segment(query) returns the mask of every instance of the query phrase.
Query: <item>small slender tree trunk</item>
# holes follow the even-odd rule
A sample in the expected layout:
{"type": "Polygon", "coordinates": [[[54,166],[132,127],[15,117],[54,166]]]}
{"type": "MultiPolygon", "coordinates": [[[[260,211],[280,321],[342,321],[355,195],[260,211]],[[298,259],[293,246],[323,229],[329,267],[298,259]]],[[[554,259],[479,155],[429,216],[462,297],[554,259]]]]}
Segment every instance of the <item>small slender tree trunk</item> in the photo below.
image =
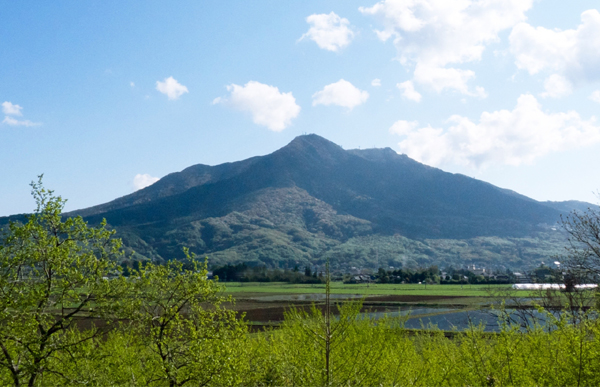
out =
{"type": "Polygon", "coordinates": [[[15,367],[15,366],[8,350],[2,342],[0,342],[0,348],[1,348],[4,355],[7,360],[7,365],[10,364],[10,367],[8,367],[10,371],[14,384],[15,387],[17,387],[21,385],[19,376],[18,367],[15,367]]]}
{"type": "Polygon", "coordinates": [[[327,260],[326,265],[326,298],[325,313],[326,335],[325,345],[326,367],[326,386],[330,386],[331,378],[331,325],[330,290],[330,277],[329,260],[327,260]]]}

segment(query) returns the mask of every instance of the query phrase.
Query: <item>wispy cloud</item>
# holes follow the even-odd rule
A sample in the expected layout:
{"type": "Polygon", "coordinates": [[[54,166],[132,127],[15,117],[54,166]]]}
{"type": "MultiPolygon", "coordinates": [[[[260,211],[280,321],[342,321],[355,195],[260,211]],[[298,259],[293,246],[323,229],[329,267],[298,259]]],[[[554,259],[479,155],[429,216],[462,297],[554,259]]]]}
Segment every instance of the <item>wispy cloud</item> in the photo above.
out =
{"type": "Polygon", "coordinates": [[[414,89],[414,85],[412,81],[404,81],[406,82],[399,83],[395,86],[403,92],[402,94],[403,98],[417,102],[421,102],[422,95],[414,89]]]}
{"type": "Polygon", "coordinates": [[[3,119],[2,123],[5,124],[12,126],[22,126],[29,127],[38,126],[42,124],[40,123],[36,123],[29,120],[18,120],[14,118],[9,116],[5,116],[4,121],[3,119]]]}
{"type": "Polygon", "coordinates": [[[569,80],[562,76],[558,74],[553,74],[545,80],[544,84],[545,92],[539,94],[544,98],[548,97],[555,98],[559,98],[568,95],[572,93],[573,85],[569,80]]]}
{"type": "Polygon", "coordinates": [[[5,117],[2,123],[11,126],[22,126],[29,127],[38,126],[42,124],[40,123],[33,122],[29,120],[22,120],[14,118],[14,116],[21,117],[23,108],[21,106],[12,103],[8,101],[2,102],[2,110],[5,115],[5,117]]]}

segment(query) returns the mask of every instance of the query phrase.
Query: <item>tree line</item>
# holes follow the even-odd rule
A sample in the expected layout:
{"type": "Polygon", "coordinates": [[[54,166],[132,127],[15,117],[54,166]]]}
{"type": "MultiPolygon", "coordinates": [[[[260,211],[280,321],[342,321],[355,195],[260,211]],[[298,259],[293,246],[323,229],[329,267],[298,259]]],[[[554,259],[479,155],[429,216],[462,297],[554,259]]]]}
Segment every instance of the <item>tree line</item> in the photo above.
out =
{"type": "Polygon", "coordinates": [[[308,265],[301,272],[297,266],[292,269],[272,269],[261,266],[250,267],[244,263],[240,263],[235,265],[229,264],[213,269],[212,273],[214,277],[223,282],[278,282],[301,283],[313,284],[318,283],[324,283],[323,273],[314,272],[308,265]]]}

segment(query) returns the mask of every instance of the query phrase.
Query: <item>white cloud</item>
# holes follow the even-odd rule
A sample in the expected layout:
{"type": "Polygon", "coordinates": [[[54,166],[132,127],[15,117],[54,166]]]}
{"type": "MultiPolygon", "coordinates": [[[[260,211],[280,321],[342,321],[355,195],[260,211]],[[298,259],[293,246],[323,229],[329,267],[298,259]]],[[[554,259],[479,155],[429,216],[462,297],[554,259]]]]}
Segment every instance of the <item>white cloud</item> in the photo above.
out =
{"type": "Polygon", "coordinates": [[[258,125],[264,126],[273,131],[279,132],[283,130],[291,124],[292,119],[297,117],[301,109],[291,92],[287,93],[281,93],[277,87],[264,84],[254,81],[249,81],[246,85],[242,86],[234,84],[227,86],[227,90],[231,92],[229,99],[218,97],[213,100],[212,104],[223,103],[228,104],[241,111],[245,111],[251,113],[253,122],[258,125]]]}
{"type": "Polygon", "coordinates": [[[377,78],[375,79],[373,79],[371,83],[372,86],[377,87],[381,86],[381,80],[377,78]]]}
{"type": "Polygon", "coordinates": [[[24,109],[20,106],[12,103],[8,101],[6,101],[2,103],[2,110],[5,115],[23,116],[21,110],[24,109]]]}
{"type": "Polygon", "coordinates": [[[362,91],[344,79],[340,79],[338,82],[327,85],[322,90],[317,92],[312,96],[313,100],[313,107],[320,104],[328,106],[332,104],[351,109],[367,101],[369,97],[369,93],[365,91],[362,91]]]}
{"type": "Polygon", "coordinates": [[[148,174],[136,174],[136,175],[133,180],[133,184],[135,192],[136,191],[142,189],[151,185],[161,179],[152,176],[148,174]]]}
{"type": "Polygon", "coordinates": [[[329,14],[314,14],[309,16],[306,20],[311,26],[307,32],[299,40],[307,38],[312,40],[322,49],[335,52],[349,45],[355,35],[349,27],[349,21],[339,16],[333,12],[329,14]]]}
{"type": "Polygon", "coordinates": [[[474,97],[483,98],[488,97],[483,87],[477,85],[473,91],[468,86],[469,80],[475,78],[475,73],[470,70],[465,70],[453,68],[433,67],[423,64],[417,64],[414,71],[414,80],[418,83],[428,86],[440,94],[445,89],[454,89],[462,94],[474,97]]]}
{"type": "Polygon", "coordinates": [[[29,120],[20,120],[13,117],[14,116],[22,116],[22,107],[18,105],[12,103],[8,101],[2,102],[2,110],[5,115],[4,120],[0,123],[12,126],[22,126],[29,127],[38,126],[42,123],[36,123],[29,120]]]}
{"type": "Polygon", "coordinates": [[[550,72],[563,77],[573,84],[600,80],[600,11],[592,9],[581,13],[581,24],[575,29],[562,30],[556,29],[551,30],[541,27],[534,27],[526,23],[520,23],[514,27],[509,37],[511,51],[515,57],[515,62],[518,68],[526,70],[531,75],[544,72],[550,72]]]}
{"type": "Polygon", "coordinates": [[[29,120],[18,120],[14,118],[9,116],[5,116],[4,121],[3,119],[2,123],[5,124],[12,126],[22,126],[29,127],[38,126],[42,124],[40,123],[36,123],[29,120]]]}
{"type": "Polygon", "coordinates": [[[130,82],[130,87],[134,88],[135,87],[135,83],[134,82],[130,82]]]}
{"type": "Polygon", "coordinates": [[[394,123],[390,129],[389,128],[390,133],[400,135],[402,136],[410,134],[412,131],[418,127],[418,121],[411,121],[399,120],[394,123]]]}
{"type": "Polygon", "coordinates": [[[383,0],[371,7],[360,7],[359,10],[366,15],[372,15],[382,23],[383,29],[376,31],[379,38],[384,41],[392,38],[398,52],[398,60],[404,65],[414,69],[414,81],[432,88],[438,92],[448,89],[452,89],[464,94],[479,97],[485,97],[485,91],[481,88],[470,89],[467,83],[475,77],[474,71],[446,66],[479,61],[486,46],[499,40],[498,34],[502,31],[510,28],[526,19],[525,12],[530,9],[534,0],[383,0]]]}
{"type": "Polygon", "coordinates": [[[558,74],[553,74],[545,80],[544,84],[545,92],[540,94],[543,97],[559,98],[565,96],[566,96],[572,93],[572,86],[571,82],[564,77],[558,74]]]}
{"type": "Polygon", "coordinates": [[[591,94],[589,98],[593,101],[599,103],[600,103],[600,90],[596,90],[591,94]]]}
{"type": "Polygon", "coordinates": [[[403,98],[417,102],[420,102],[422,97],[421,94],[414,89],[414,86],[412,81],[406,81],[402,83],[399,83],[395,86],[399,89],[404,92],[402,94],[403,98]]]}
{"type": "Polygon", "coordinates": [[[181,84],[171,76],[172,77],[165,78],[163,82],[157,81],[156,84],[156,90],[166,95],[169,100],[177,100],[182,95],[189,92],[186,86],[181,84]]]}
{"type": "Polygon", "coordinates": [[[447,129],[428,126],[419,128],[415,123],[398,122],[389,130],[406,137],[398,144],[401,151],[418,160],[431,165],[454,164],[471,166],[477,168],[493,164],[519,165],[531,163],[536,159],[549,153],[578,148],[600,142],[600,127],[596,125],[594,116],[589,120],[584,120],[574,111],[554,113],[545,113],[535,97],[529,94],[519,96],[516,107],[512,111],[504,110],[482,113],[478,123],[473,122],[468,118],[457,115],[452,116],[447,120],[450,125],[447,129]]]}

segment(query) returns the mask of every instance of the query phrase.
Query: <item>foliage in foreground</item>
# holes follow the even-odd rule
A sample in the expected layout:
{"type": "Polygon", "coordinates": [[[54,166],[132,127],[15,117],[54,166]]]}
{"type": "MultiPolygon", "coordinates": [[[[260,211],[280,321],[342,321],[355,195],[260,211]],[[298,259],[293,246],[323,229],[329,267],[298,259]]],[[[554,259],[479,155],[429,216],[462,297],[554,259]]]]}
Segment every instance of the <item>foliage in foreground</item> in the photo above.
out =
{"type": "Polygon", "coordinates": [[[99,333],[96,329],[82,331],[75,335],[71,334],[78,322],[93,319],[100,316],[110,319],[120,307],[125,284],[121,278],[110,282],[106,281],[116,268],[115,257],[119,255],[120,241],[111,238],[113,233],[105,229],[104,224],[97,228],[89,228],[80,217],[62,220],[61,214],[65,201],[42,188],[41,177],[37,183],[32,183],[33,195],[37,204],[36,213],[30,216],[26,225],[12,224],[0,247],[0,367],[10,378],[5,383],[35,385],[43,374],[59,373],[54,357],[59,353],[67,353],[74,348],[96,339],[99,333]]]}
{"type": "Polygon", "coordinates": [[[207,279],[206,261],[202,265],[184,249],[188,263],[175,261],[162,265],[147,264],[127,279],[118,272],[117,259],[121,254],[120,241],[112,238],[113,232],[106,230],[104,224],[96,228],[88,226],[80,217],[63,219],[61,214],[65,201],[42,187],[41,179],[31,187],[38,208],[25,224],[12,223],[0,242],[0,385],[96,385],[132,384],[181,386],[185,384],[202,385],[217,380],[222,384],[232,384],[237,376],[229,374],[231,354],[245,333],[245,325],[236,319],[235,313],[221,308],[223,300],[218,284],[207,279]],[[128,369],[128,349],[137,356],[136,368],[128,369]],[[122,376],[122,369],[127,369],[127,376],[122,376]]]}
{"type": "MultiPolygon", "coordinates": [[[[526,332],[508,326],[499,334],[486,334],[479,328],[475,327],[458,334],[451,340],[438,331],[409,335],[397,320],[386,318],[376,321],[357,314],[345,335],[339,339],[333,351],[333,369],[331,385],[370,385],[404,386],[467,385],[473,386],[540,385],[548,386],[597,385],[600,381],[600,350],[599,327],[596,321],[587,320],[578,326],[570,325],[566,322],[567,318],[555,321],[555,330],[549,331],[538,326],[526,332]]],[[[287,321],[284,328],[265,337],[254,337],[254,346],[262,351],[264,361],[256,378],[257,382],[264,383],[269,380],[272,385],[325,385],[323,373],[323,349],[304,327],[306,320],[297,316],[287,321]]],[[[308,321],[316,321],[317,315],[308,321]]]]}
{"type": "MultiPolygon", "coordinates": [[[[374,320],[357,313],[356,305],[342,308],[340,319],[346,326],[332,343],[330,386],[431,386],[438,385],[461,386],[591,386],[600,384],[600,325],[594,319],[587,319],[577,325],[568,324],[568,315],[555,321],[551,331],[538,326],[526,331],[506,326],[500,334],[483,333],[480,327],[473,327],[448,339],[440,330],[411,334],[403,329],[401,321],[389,318],[374,320]]],[[[195,336],[180,331],[168,340],[186,337],[187,346],[175,346],[178,355],[187,353],[182,364],[163,362],[154,342],[135,330],[115,329],[104,338],[84,341],[75,351],[59,352],[51,360],[56,372],[41,375],[34,385],[86,385],[215,386],[231,385],[250,386],[327,386],[324,343],[319,337],[322,315],[315,309],[307,314],[291,312],[280,330],[251,334],[233,330],[226,324],[217,324],[204,331],[206,335],[195,336]],[[166,363],[179,373],[176,379],[167,378],[166,363]]],[[[9,373],[4,370],[0,375],[1,385],[13,385],[9,373]]],[[[69,331],[76,338],[85,332],[69,331]]]]}
{"type": "Polygon", "coordinates": [[[172,262],[165,265],[148,264],[132,273],[128,279],[115,272],[119,246],[104,227],[90,228],[79,218],[65,220],[60,216],[64,202],[36,183],[32,186],[39,208],[25,225],[12,224],[0,247],[0,385],[59,386],[226,386],[427,386],[438,385],[461,386],[600,386],[600,322],[594,309],[587,312],[577,308],[564,312],[557,318],[548,313],[546,325],[523,326],[506,323],[499,334],[484,333],[483,328],[473,326],[449,339],[440,331],[433,329],[415,334],[404,329],[402,320],[388,317],[378,319],[360,314],[360,302],[342,305],[336,317],[315,307],[309,312],[290,310],[281,329],[250,334],[245,324],[231,311],[224,308],[217,282],[207,280],[206,262],[200,263],[184,249],[188,263],[172,262]]]}

